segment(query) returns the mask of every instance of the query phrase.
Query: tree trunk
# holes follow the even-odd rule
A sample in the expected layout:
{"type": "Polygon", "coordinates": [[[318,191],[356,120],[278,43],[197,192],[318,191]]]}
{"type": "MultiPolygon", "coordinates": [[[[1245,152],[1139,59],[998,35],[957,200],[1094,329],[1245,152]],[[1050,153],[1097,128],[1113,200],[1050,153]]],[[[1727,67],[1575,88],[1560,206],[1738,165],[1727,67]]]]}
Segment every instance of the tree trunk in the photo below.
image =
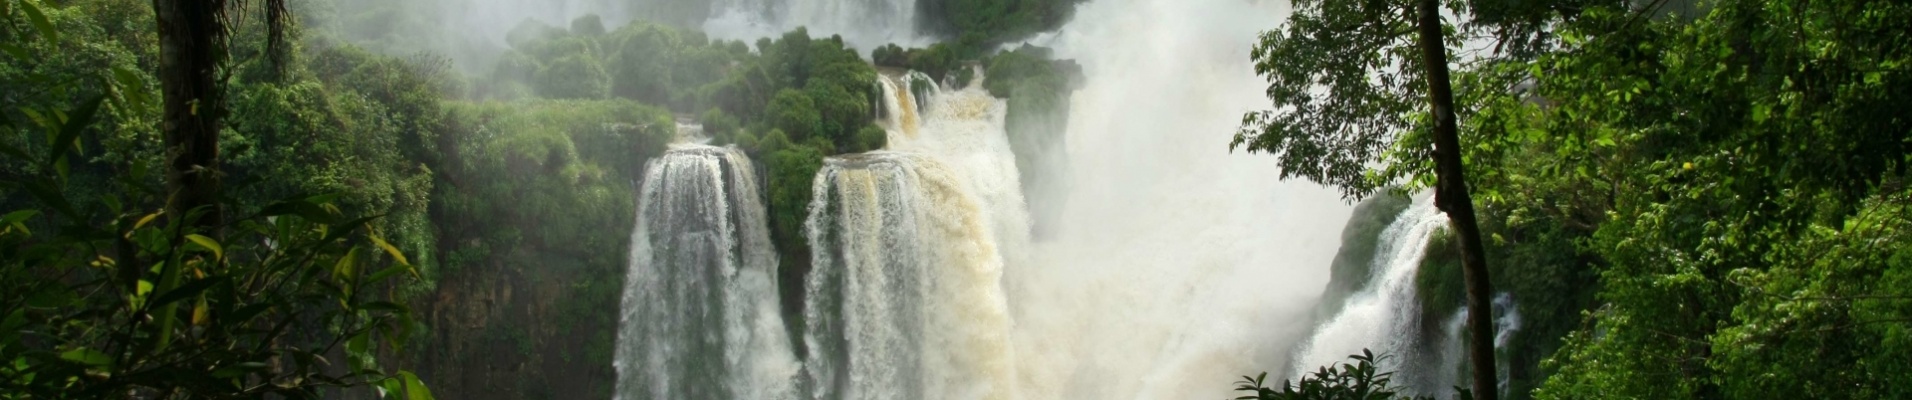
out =
{"type": "Polygon", "coordinates": [[[161,130],[166,148],[168,198],[166,212],[173,218],[184,218],[194,209],[206,207],[204,215],[190,223],[208,229],[217,227],[222,220],[217,198],[220,188],[218,157],[218,138],[224,113],[223,95],[219,83],[219,63],[223,58],[226,29],[223,18],[226,0],[153,0],[160,50],[158,71],[164,102],[161,130]]]}
{"type": "Polygon", "coordinates": [[[1448,215],[1460,248],[1468,308],[1469,351],[1473,375],[1472,387],[1474,398],[1480,400],[1494,400],[1498,398],[1491,314],[1491,285],[1479,229],[1471,199],[1466,184],[1443,32],[1438,0],[1419,0],[1417,26],[1419,45],[1422,50],[1430,104],[1435,122],[1433,137],[1437,180],[1435,198],[1436,206],[1448,215]]]}

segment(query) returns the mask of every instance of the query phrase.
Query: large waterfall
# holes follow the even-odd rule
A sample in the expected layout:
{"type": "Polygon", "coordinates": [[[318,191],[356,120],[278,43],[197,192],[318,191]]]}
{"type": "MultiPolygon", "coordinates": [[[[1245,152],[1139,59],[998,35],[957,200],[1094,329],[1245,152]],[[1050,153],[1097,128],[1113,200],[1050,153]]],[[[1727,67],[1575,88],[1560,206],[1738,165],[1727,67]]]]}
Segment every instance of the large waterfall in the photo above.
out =
{"type": "Polygon", "coordinates": [[[1012,399],[1014,395],[1014,360],[1008,335],[1011,322],[1000,282],[1006,259],[1004,242],[1026,238],[1014,168],[1002,131],[1002,102],[973,87],[945,92],[919,74],[884,74],[886,127],[890,130],[890,150],[830,158],[816,178],[807,229],[815,257],[806,287],[806,384],[816,399],[1012,399]]]}
{"type": "Polygon", "coordinates": [[[697,145],[679,145],[649,163],[639,196],[637,223],[632,235],[630,265],[623,302],[616,361],[618,399],[796,399],[792,378],[799,367],[777,307],[776,259],[770,243],[758,181],[750,161],[736,149],[697,145]]]}
{"type": "MultiPolygon", "coordinates": [[[[887,89],[880,123],[890,130],[887,150],[830,159],[817,177],[809,229],[816,259],[805,289],[802,372],[794,371],[787,350],[722,354],[725,366],[761,355],[760,367],[722,369],[699,363],[677,368],[641,352],[620,352],[620,375],[661,382],[755,379],[773,393],[792,385],[775,377],[794,378],[805,398],[991,398],[1030,399],[1222,397],[1236,375],[1285,366],[1292,344],[1310,333],[1308,320],[1338,242],[1334,233],[1350,212],[1332,190],[1304,182],[1278,180],[1277,159],[1263,155],[1229,154],[1226,147],[1242,112],[1266,106],[1246,51],[1259,32],[1277,26],[1285,9],[1279,2],[1227,0],[1090,0],[1061,31],[1030,40],[1082,64],[1085,84],[1070,100],[1065,149],[1068,185],[1043,199],[1066,204],[1043,243],[1029,242],[1028,212],[1003,124],[1006,105],[977,89],[946,87],[889,70],[879,84],[887,89]]],[[[890,42],[922,44],[906,9],[912,0],[739,0],[721,3],[716,15],[702,26],[714,37],[751,40],[805,25],[813,36],[839,35],[860,48],[890,42]]],[[[620,384],[624,398],[770,398],[774,395],[653,396],[648,385],[620,384]]],[[[621,342],[653,340],[628,333],[621,342]]]]}
{"type": "Polygon", "coordinates": [[[965,193],[956,172],[926,156],[886,152],[832,159],[819,176],[808,227],[816,256],[806,290],[807,345],[813,350],[805,365],[817,399],[1010,399],[1013,365],[1007,338],[1009,320],[999,280],[1004,263],[993,242],[981,204],[965,193]]]}

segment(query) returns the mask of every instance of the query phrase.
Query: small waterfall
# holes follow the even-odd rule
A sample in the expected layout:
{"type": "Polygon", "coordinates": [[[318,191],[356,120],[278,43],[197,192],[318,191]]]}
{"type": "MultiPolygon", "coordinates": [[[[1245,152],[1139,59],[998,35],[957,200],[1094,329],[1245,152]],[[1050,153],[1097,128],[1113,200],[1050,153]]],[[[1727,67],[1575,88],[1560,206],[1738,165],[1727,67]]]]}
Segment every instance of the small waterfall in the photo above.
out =
{"type": "MultiPolygon", "coordinates": [[[[1496,295],[1492,301],[1493,322],[1495,331],[1493,343],[1496,355],[1497,387],[1501,393],[1507,393],[1511,370],[1505,353],[1513,337],[1521,328],[1521,317],[1516,303],[1510,294],[1502,292],[1496,295]]],[[[1463,306],[1443,323],[1444,344],[1440,356],[1443,368],[1439,370],[1445,382],[1451,382],[1457,386],[1467,386],[1463,383],[1470,378],[1466,348],[1466,317],[1469,309],[1463,306]]]]}
{"type": "Polygon", "coordinates": [[[1360,353],[1362,349],[1371,349],[1376,353],[1390,356],[1379,365],[1384,370],[1396,371],[1395,382],[1431,395],[1446,390],[1452,380],[1442,377],[1439,371],[1447,370],[1445,362],[1420,358],[1420,310],[1414,279],[1432,234],[1447,224],[1447,216],[1433,206],[1430,198],[1421,196],[1382,232],[1372,267],[1371,281],[1363,290],[1348,298],[1340,312],[1318,327],[1296,354],[1292,370],[1296,378],[1322,367],[1345,361],[1348,355],[1360,353]]]}
{"type": "MultiPolygon", "coordinates": [[[[921,124],[920,117],[920,106],[925,103],[922,97],[912,94],[925,89],[918,89],[918,80],[913,78],[916,73],[912,71],[899,76],[886,73],[878,74],[877,84],[881,91],[881,116],[878,123],[894,136],[915,137],[921,124]]],[[[928,91],[932,93],[938,91],[932,86],[928,91]]]]}
{"type": "Polygon", "coordinates": [[[737,149],[687,144],[677,146],[648,164],[639,195],[637,222],[632,236],[629,271],[624,296],[615,365],[618,375],[616,398],[623,399],[796,399],[792,380],[799,368],[777,306],[776,257],[770,243],[758,181],[750,160],[737,149]]]}

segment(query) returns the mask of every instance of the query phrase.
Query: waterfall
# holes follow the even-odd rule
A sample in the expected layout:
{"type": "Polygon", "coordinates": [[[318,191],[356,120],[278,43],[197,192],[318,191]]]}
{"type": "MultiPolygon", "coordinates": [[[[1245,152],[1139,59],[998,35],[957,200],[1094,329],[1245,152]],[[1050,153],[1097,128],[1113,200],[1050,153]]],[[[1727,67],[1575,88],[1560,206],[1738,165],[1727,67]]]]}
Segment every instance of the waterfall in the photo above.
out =
{"type": "Polygon", "coordinates": [[[893,139],[904,139],[915,138],[920,130],[923,107],[929,104],[929,98],[941,93],[941,88],[925,74],[915,71],[909,71],[899,74],[885,72],[879,74],[877,83],[881,91],[880,113],[883,117],[879,122],[890,134],[893,139]]]}
{"type": "MultiPolygon", "coordinates": [[[[1383,371],[1395,371],[1394,385],[1410,392],[1444,398],[1451,394],[1452,387],[1464,386],[1468,376],[1465,326],[1468,309],[1464,306],[1441,322],[1438,334],[1423,331],[1422,308],[1416,290],[1415,279],[1433,233],[1447,225],[1447,217],[1433,206],[1426,196],[1421,196],[1380,234],[1374,260],[1370,263],[1371,277],[1364,289],[1346,299],[1340,311],[1317,328],[1312,337],[1302,343],[1291,370],[1296,378],[1322,367],[1346,361],[1346,357],[1366,349],[1390,356],[1378,364],[1383,371]]],[[[1501,292],[1491,303],[1496,333],[1494,344],[1497,353],[1506,347],[1520,327],[1520,317],[1512,296],[1501,292]]],[[[1509,370],[1502,361],[1498,370],[1501,389],[1505,390],[1509,370]]]]}
{"type": "Polygon", "coordinates": [[[815,260],[806,281],[805,342],[811,356],[805,362],[805,384],[815,399],[1013,399],[1014,363],[1009,339],[1010,319],[1000,277],[1018,242],[1026,239],[1026,221],[1002,127],[1003,105],[976,86],[946,92],[914,73],[882,75],[879,84],[883,89],[889,150],[830,158],[815,179],[807,231],[815,260]]]}
{"type": "MultiPolygon", "coordinates": [[[[1307,335],[1309,313],[1337,244],[1334,231],[1350,212],[1333,190],[1306,182],[1280,180],[1279,160],[1263,155],[1231,154],[1226,149],[1244,111],[1267,107],[1253,63],[1244,54],[1261,32],[1278,26],[1287,4],[1273,1],[1198,0],[1095,0],[1083,2],[1061,31],[1030,39],[1083,66],[1085,86],[1070,96],[1060,162],[1071,174],[1054,176],[1057,190],[1023,194],[1004,125],[1005,103],[971,87],[937,87],[888,70],[875,85],[883,91],[877,118],[891,139],[884,151],[828,160],[818,176],[810,223],[815,263],[806,283],[803,389],[812,398],[1176,398],[1229,396],[1229,379],[1287,361],[1292,342],[1307,335]],[[1027,196],[1069,206],[1057,211],[1045,242],[1029,242],[1027,196]],[[981,254],[992,248],[998,261],[957,260],[923,253],[981,254]],[[960,321],[954,315],[985,316],[960,321]]],[[[714,38],[753,41],[805,25],[813,37],[839,34],[862,53],[887,41],[914,48],[929,44],[908,15],[886,0],[723,0],[703,28],[714,38]],[[846,6],[827,13],[792,12],[824,4],[846,6]]]]}
{"type": "Polygon", "coordinates": [[[1428,196],[1421,196],[1381,233],[1375,257],[1371,264],[1371,279],[1364,289],[1348,298],[1341,311],[1319,326],[1296,354],[1292,370],[1295,377],[1345,361],[1347,356],[1367,349],[1390,356],[1378,364],[1383,371],[1396,371],[1395,382],[1430,395],[1447,390],[1453,380],[1441,373],[1449,369],[1449,364],[1439,359],[1430,360],[1422,356],[1421,346],[1435,343],[1421,343],[1421,309],[1415,289],[1415,277],[1432,234],[1447,224],[1447,216],[1434,207],[1428,196]]]}
{"type": "MultiPolygon", "coordinates": [[[[1467,307],[1463,306],[1443,323],[1443,338],[1445,342],[1440,354],[1440,363],[1434,365],[1443,382],[1451,382],[1456,386],[1466,386],[1465,382],[1470,378],[1466,349],[1466,318],[1468,311],[1467,307]]],[[[1493,342],[1496,356],[1497,388],[1503,394],[1508,393],[1511,370],[1506,353],[1512,338],[1521,329],[1521,319],[1517,304],[1509,293],[1496,294],[1492,301],[1492,311],[1495,334],[1493,342]]]]}
{"type": "Polygon", "coordinates": [[[1013,366],[1007,337],[1009,320],[1000,284],[1004,258],[998,253],[983,205],[965,191],[958,172],[927,156],[903,153],[881,152],[830,159],[817,178],[807,228],[815,255],[806,290],[806,344],[812,350],[804,368],[815,399],[1009,399],[1013,366]]]}
{"type": "Polygon", "coordinates": [[[778,310],[777,259],[770,243],[758,181],[749,158],[736,149],[681,143],[648,164],[639,195],[637,221],[632,238],[615,365],[618,374],[617,399],[796,399],[792,379],[799,368],[778,310]]]}

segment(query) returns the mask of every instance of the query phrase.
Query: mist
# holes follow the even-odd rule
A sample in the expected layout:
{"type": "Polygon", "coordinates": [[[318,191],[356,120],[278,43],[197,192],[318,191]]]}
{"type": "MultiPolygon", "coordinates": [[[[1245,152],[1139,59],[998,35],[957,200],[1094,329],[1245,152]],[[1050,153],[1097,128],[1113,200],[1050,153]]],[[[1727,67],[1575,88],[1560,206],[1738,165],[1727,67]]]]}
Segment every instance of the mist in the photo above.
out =
{"type": "MultiPolygon", "coordinates": [[[[1073,18],[1056,31],[1039,34],[1023,42],[1053,48],[1056,57],[1081,64],[1085,83],[1069,100],[1066,174],[1047,177],[1065,189],[1025,194],[1063,205],[1051,234],[1036,242],[1023,235],[998,235],[1004,264],[1001,283],[1012,322],[1006,335],[1013,348],[1014,397],[1030,399],[1131,397],[1145,399],[1226,396],[1232,377],[1264,371],[1282,376],[1295,345],[1312,327],[1314,309],[1351,208],[1332,190],[1308,182],[1279,180],[1275,157],[1229,150],[1241,114],[1266,105],[1247,53],[1259,32],[1276,27],[1287,15],[1285,2],[1239,0],[1091,0],[1080,5],[1073,18]]],[[[399,54],[426,51],[447,55],[464,71],[483,71],[507,48],[507,33],[528,21],[560,27],[581,16],[597,14],[610,29],[638,19],[700,29],[712,38],[752,41],[804,26],[813,37],[841,36],[850,47],[865,49],[888,43],[924,45],[937,39],[916,29],[912,0],[721,0],[716,2],[577,0],[426,0],[392,3],[368,0],[338,0],[334,15],[345,16],[398,7],[434,21],[388,21],[365,17],[332,19],[345,38],[378,51],[399,54]]],[[[988,175],[987,180],[1014,179],[1014,172],[988,175]]]]}
{"type": "Polygon", "coordinates": [[[506,39],[513,29],[526,24],[565,27],[578,18],[590,15],[599,16],[606,27],[617,27],[637,19],[676,25],[700,23],[711,7],[702,0],[337,0],[323,0],[304,3],[298,13],[309,30],[336,32],[341,40],[387,54],[405,56],[423,53],[446,57],[461,71],[472,73],[486,71],[510,46],[506,39]]]}
{"type": "Polygon", "coordinates": [[[1058,58],[1074,59],[1083,66],[1087,85],[1073,96],[1068,132],[1070,175],[1065,209],[1055,241],[1039,244],[1030,265],[1009,268],[1005,278],[1016,319],[1025,398],[1180,398],[1225,395],[1230,378],[1263,370],[1280,377],[1292,345],[1312,327],[1309,311],[1324,284],[1341,228],[1351,209],[1330,190],[1308,182],[1280,181],[1273,157],[1229,151],[1227,146],[1241,114],[1266,102],[1246,53],[1255,37],[1285,19],[1285,3],[1240,1],[1104,0],[1087,2],[1060,32],[1030,42],[1056,48],[1058,58]]]}

